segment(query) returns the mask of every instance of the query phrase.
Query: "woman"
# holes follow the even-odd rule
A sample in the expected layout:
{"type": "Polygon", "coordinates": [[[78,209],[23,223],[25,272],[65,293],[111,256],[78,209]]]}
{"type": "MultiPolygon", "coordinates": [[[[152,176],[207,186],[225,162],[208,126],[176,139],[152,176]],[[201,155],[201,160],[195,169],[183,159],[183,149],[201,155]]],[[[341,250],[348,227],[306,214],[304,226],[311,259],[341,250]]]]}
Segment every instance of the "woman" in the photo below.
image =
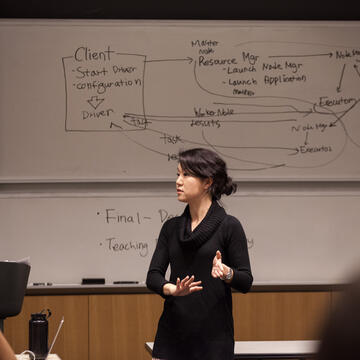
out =
{"type": "Polygon", "coordinates": [[[147,276],[147,287],[165,298],[164,308],[158,327],[153,349],[154,358],[169,360],[215,359],[232,360],[234,355],[234,338],[231,287],[244,293],[249,291],[253,280],[251,271],[245,234],[239,221],[225,212],[218,202],[223,194],[229,195],[236,191],[236,186],[228,176],[225,163],[215,152],[205,149],[198,148],[179,152],[178,175],[176,185],[178,200],[188,204],[183,214],[167,221],[162,227],[156,248],[152,258],[147,276]],[[171,268],[170,281],[165,280],[165,274],[169,264],[171,268]]]}

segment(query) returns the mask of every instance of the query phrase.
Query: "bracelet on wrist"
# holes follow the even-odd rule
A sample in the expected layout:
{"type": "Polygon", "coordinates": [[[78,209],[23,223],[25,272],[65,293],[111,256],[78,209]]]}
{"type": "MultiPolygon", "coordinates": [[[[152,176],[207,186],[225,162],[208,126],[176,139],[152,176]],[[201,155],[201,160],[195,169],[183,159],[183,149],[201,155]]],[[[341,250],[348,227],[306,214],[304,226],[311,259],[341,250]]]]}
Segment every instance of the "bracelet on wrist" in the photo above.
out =
{"type": "Polygon", "coordinates": [[[230,280],[232,277],[233,276],[233,272],[232,268],[229,267],[229,269],[228,273],[221,278],[221,280],[230,280]]]}

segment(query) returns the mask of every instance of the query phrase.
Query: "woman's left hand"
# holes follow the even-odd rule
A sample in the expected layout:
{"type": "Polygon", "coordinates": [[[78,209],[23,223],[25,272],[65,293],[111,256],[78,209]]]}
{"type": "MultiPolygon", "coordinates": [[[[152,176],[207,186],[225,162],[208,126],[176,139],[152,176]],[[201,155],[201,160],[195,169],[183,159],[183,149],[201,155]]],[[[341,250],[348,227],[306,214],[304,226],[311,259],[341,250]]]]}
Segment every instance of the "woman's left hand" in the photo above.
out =
{"type": "Polygon", "coordinates": [[[222,262],[221,252],[218,249],[213,260],[213,264],[211,273],[214,278],[222,278],[224,274],[224,266],[222,262]]]}
{"type": "MultiPolygon", "coordinates": [[[[213,264],[211,273],[214,278],[220,278],[220,279],[225,281],[225,282],[229,283],[232,281],[232,277],[228,279],[225,278],[231,270],[231,268],[226,265],[222,263],[222,258],[221,253],[218,249],[213,260],[213,264]]],[[[230,275],[233,276],[233,275],[234,274],[230,275]]]]}

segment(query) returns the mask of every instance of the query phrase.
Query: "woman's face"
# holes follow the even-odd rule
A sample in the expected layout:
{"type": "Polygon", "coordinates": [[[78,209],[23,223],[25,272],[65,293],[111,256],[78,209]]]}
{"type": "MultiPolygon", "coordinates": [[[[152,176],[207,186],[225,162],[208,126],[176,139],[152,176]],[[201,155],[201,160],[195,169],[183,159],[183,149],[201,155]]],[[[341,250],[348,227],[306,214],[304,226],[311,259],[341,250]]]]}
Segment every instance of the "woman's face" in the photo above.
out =
{"type": "Polygon", "coordinates": [[[183,171],[179,163],[177,170],[177,174],[176,187],[177,192],[178,200],[184,202],[189,203],[200,200],[202,198],[211,195],[207,192],[211,183],[210,179],[202,179],[198,177],[192,175],[186,171],[183,171]]]}

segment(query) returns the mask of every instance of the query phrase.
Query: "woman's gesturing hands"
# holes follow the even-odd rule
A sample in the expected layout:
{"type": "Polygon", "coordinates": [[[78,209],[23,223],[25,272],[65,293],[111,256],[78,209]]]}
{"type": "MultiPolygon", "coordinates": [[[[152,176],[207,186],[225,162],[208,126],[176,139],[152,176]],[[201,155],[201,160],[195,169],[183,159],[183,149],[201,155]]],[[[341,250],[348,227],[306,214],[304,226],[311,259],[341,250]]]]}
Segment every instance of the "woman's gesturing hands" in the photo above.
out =
{"type": "Polygon", "coordinates": [[[226,265],[222,263],[222,258],[221,253],[218,249],[213,260],[213,264],[211,273],[214,278],[219,278],[223,280],[228,283],[232,281],[232,276],[230,273],[231,278],[226,278],[227,275],[232,271],[231,268],[226,265]]]}
{"type": "Polygon", "coordinates": [[[201,285],[200,287],[201,281],[194,281],[195,278],[194,275],[190,277],[188,276],[181,280],[178,277],[177,280],[176,285],[169,283],[165,284],[163,288],[163,291],[165,295],[179,296],[185,296],[197,291],[201,291],[203,288],[201,285]]]}
{"type": "MultiPolygon", "coordinates": [[[[192,277],[187,276],[183,279],[177,278],[176,285],[170,283],[166,283],[163,287],[163,291],[164,295],[181,296],[185,296],[190,294],[194,292],[200,291],[204,288],[201,285],[201,281],[194,281],[195,279],[194,275],[190,276],[192,277]]],[[[232,280],[232,273],[230,278],[225,277],[231,272],[233,273],[230,267],[222,263],[222,258],[221,253],[218,249],[214,258],[212,267],[211,274],[214,278],[219,278],[223,280],[229,284],[232,280]]]]}

